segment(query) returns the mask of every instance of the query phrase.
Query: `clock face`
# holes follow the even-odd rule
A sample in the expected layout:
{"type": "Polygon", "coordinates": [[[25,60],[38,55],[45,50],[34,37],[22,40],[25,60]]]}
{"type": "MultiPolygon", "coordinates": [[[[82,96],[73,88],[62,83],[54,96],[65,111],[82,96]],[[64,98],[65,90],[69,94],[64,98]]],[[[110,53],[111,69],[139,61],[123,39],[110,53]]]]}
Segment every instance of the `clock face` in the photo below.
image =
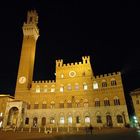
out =
{"type": "Polygon", "coordinates": [[[26,81],[26,77],[23,76],[19,78],[19,82],[20,84],[24,84],[26,81]]]}
{"type": "Polygon", "coordinates": [[[75,77],[76,76],[76,72],[74,71],[70,71],[69,74],[70,77],[75,77]]]}

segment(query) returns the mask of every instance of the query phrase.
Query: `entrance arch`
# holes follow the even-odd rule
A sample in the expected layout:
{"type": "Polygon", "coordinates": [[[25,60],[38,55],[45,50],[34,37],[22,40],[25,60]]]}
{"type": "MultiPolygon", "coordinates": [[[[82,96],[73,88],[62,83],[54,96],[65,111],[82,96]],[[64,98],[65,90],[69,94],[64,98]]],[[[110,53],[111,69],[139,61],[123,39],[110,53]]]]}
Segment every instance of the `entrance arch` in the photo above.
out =
{"type": "Polygon", "coordinates": [[[112,125],[112,119],[111,115],[106,115],[106,119],[107,125],[108,127],[112,127],[113,123],[112,125]]]}
{"type": "Polygon", "coordinates": [[[16,126],[17,124],[18,119],[19,109],[16,107],[12,107],[9,111],[8,115],[7,124],[8,125],[12,126],[16,126]]]}

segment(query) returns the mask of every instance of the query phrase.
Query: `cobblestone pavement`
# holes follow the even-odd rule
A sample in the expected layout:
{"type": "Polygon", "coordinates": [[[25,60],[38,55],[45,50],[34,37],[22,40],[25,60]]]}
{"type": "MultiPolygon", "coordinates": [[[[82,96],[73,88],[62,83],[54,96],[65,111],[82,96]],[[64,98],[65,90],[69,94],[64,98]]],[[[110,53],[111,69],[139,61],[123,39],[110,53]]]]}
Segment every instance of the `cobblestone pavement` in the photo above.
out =
{"type": "Polygon", "coordinates": [[[22,132],[18,131],[16,132],[8,131],[6,132],[0,131],[0,140],[125,140],[140,140],[140,129],[124,128],[120,129],[110,129],[94,130],[92,134],[89,133],[91,132],[85,133],[79,133],[75,134],[71,133],[72,134],[60,133],[62,134],[58,133],[46,134],[44,133],[34,132],[28,133],[30,132],[22,132]]]}

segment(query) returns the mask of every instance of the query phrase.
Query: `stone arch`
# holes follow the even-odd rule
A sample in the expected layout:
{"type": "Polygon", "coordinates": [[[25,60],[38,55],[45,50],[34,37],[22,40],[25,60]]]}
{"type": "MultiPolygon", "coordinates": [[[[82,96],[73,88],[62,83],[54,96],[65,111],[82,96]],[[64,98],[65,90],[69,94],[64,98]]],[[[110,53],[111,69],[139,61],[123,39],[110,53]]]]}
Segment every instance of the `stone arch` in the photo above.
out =
{"type": "Polygon", "coordinates": [[[18,125],[17,124],[19,111],[18,107],[11,107],[9,110],[8,114],[7,125],[14,126],[18,125]]]}

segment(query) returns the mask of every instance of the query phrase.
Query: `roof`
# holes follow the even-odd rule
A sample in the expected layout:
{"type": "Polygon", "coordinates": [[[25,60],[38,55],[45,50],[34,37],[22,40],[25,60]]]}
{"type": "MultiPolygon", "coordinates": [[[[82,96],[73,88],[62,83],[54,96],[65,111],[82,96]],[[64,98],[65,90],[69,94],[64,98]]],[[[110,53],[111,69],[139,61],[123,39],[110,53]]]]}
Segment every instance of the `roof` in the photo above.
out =
{"type": "Polygon", "coordinates": [[[130,92],[130,95],[140,95],[140,88],[138,88],[130,92]]]}

